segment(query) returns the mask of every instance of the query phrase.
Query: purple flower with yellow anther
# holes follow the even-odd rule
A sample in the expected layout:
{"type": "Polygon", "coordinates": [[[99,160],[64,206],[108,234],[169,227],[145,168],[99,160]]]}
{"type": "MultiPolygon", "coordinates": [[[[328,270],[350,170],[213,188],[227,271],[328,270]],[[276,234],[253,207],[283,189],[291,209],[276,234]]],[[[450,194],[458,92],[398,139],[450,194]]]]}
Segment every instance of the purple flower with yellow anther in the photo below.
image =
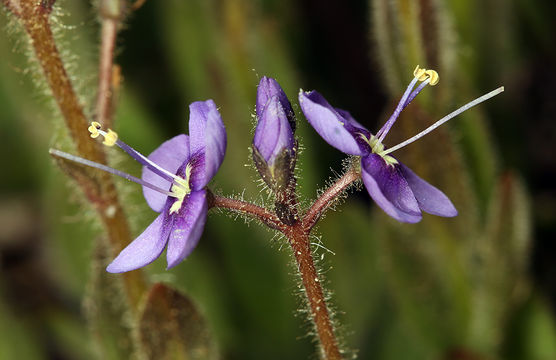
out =
{"type": "Polygon", "coordinates": [[[133,176],[97,163],[55,150],[51,150],[52,154],[118,175],[142,185],[144,197],[151,208],[160,214],[147,228],[144,232],[125,248],[107,268],[108,272],[119,273],[137,269],[146,265],[158,258],[166,246],[168,268],[175,266],[191,253],[197,244],[205,226],[208,207],[205,187],[218,170],[224,158],[226,145],[226,133],[221,117],[213,101],[209,100],[202,102],[195,102],[190,105],[189,136],[183,134],[166,141],[146,157],[120,140],[112,130],[103,131],[99,123],[92,123],[89,129],[93,138],[103,136],[105,145],[110,146],[117,145],[143,165],[142,179],[133,176]]]}
{"type": "Polygon", "coordinates": [[[258,85],[256,107],[257,122],[253,142],[253,158],[255,165],[261,176],[271,189],[278,191],[286,187],[291,179],[295,162],[295,141],[294,137],[295,125],[295,116],[288,98],[276,80],[264,76],[258,85]]]}
{"type": "Polygon", "coordinates": [[[470,108],[502,92],[503,86],[476,99],[441,119],[425,130],[409,139],[391,148],[386,148],[383,144],[384,139],[401,112],[426,85],[435,85],[438,81],[438,75],[435,71],[422,69],[417,67],[414,72],[414,77],[393,113],[382,128],[374,135],[357,122],[348,112],[333,107],[316,91],[300,92],[299,97],[301,108],[309,122],[324,140],[334,147],[347,154],[361,157],[361,177],[366,188],[373,200],[389,215],[398,221],[412,223],[419,222],[422,217],[422,211],[439,216],[452,217],[457,215],[457,210],[445,194],[419,177],[390,154],[415,141],[449,120],[470,108]],[[422,82],[416,89],[415,86],[418,82],[422,82]]]}

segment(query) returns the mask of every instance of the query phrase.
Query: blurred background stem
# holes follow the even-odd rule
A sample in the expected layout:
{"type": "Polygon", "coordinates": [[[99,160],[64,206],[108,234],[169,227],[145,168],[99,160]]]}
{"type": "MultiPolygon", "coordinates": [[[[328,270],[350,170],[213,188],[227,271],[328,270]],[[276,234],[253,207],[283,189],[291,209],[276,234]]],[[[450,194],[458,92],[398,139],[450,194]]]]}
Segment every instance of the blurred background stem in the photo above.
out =
{"type": "MultiPolygon", "coordinates": [[[[16,6],[8,4],[11,9],[17,8],[16,16],[18,16],[26,32],[30,38],[34,53],[42,69],[43,74],[61,113],[79,154],[84,157],[96,162],[105,163],[106,159],[100,145],[90,139],[86,129],[89,123],[66,71],[64,64],[60,56],[50,25],[49,16],[52,9],[53,2],[38,2],[31,0],[21,0],[16,6]]],[[[109,174],[101,172],[87,172],[86,176],[73,172],[71,167],[61,166],[78,184],[96,210],[108,234],[114,256],[132,240],[128,224],[118,199],[116,189],[109,174]]],[[[141,270],[123,274],[127,297],[133,310],[137,311],[140,300],[146,289],[146,283],[141,270]]]]}
{"type": "Polygon", "coordinates": [[[96,121],[106,128],[112,127],[113,104],[115,95],[115,90],[119,85],[119,80],[118,76],[112,76],[119,73],[119,68],[113,64],[116,39],[122,16],[123,8],[122,3],[118,0],[101,0],[99,6],[99,10],[101,21],[101,43],[100,48],[98,82],[96,110],[96,121]]]}

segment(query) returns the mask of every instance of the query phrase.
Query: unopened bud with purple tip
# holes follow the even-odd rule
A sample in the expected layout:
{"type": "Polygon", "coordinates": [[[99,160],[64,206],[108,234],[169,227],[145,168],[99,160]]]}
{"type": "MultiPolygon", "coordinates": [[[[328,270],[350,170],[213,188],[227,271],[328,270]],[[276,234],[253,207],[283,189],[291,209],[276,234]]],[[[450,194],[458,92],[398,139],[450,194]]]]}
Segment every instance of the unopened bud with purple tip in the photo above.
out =
{"type": "Polygon", "coordinates": [[[281,87],[274,79],[263,77],[258,87],[256,108],[257,116],[257,125],[255,131],[253,143],[253,160],[262,178],[273,191],[277,192],[287,188],[292,178],[296,155],[295,151],[296,145],[291,123],[295,125],[295,117],[290,103],[281,87]]]}
{"type": "Polygon", "coordinates": [[[294,171],[296,159],[296,142],[294,138],[295,122],[295,116],[290,103],[280,85],[272,78],[263,77],[258,85],[256,106],[257,122],[253,142],[253,161],[262,178],[274,194],[275,198],[276,213],[283,222],[291,225],[296,219],[296,212],[292,205],[295,192],[295,184],[294,171]]]}
{"type": "Polygon", "coordinates": [[[282,88],[275,79],[264,76],[260,81],[257,91],[256,114],[260,122],[263,112],[266,106],[273,97],[277,96],[279,101],[283,108],[292,131],[295,132],[296,126],[295,115],[291,104],[282,88]]]}

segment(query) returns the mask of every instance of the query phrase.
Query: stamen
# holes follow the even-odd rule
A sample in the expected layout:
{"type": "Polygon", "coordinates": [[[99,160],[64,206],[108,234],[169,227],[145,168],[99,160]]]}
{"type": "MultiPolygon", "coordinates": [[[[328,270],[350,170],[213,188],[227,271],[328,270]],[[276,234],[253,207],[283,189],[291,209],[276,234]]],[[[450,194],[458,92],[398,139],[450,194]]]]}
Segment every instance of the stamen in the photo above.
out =
{"type": "Polygon", "coordinates": [[[423,82],[411,93],[403,107],[404,110],[414,99],[430,82],[430,78],[428,79],[427,79],[423,82]]]}
{"type": "Polygon", "coordinates": [[[178,184],[174,184],[171,189],[172,192],[176,194],[177,200],[175,200],[170,209],[169,212],[171,214],[178,212],[181,208],[186,195],[191,194],[191,190],[189,186],[189,179],[191,174],[192,168],[191,164],[187,164],[185,171],[185,179],[182,183],[178,184]],[[181,184],[183,186],[177,186],[181,184]]]}
{"type": "Polygon", "coordinates": [[[414,136],[407,140],[393,147],[388,149],[381,154],[386,155],[395,151],[419,139],[437,128],[446,122],[450,120],[460,114],[476,105],[489,99],[503,92],[505,88],[502,86],[464,105],[458,109],[439,120],[429,127],[423,131],[414,136]]]}
{"type": "Polygon", "coordinates": [[[97,131],[101,128],[101,124],[97,122],[92,122],[90,126],[89,125],[88,130],[91,134],[91,138],[96,138],[101,134],[97,131]]]}
{"type": "Polygon", "coordinates": [[[105,165],[94,162],[83,158],[60,151],[56,149],[49,149],[49,153],[57,157],[63,158],[70,161],[94,168],[119,176],[127,180],[140,184],[167,196],[175,197],[179,197],[179,194],[174,193],[160,188],[154,185],[143,180],[121,171],[112,168],[105,165]]]}
{"type": "Polygon", "coordinates": [[[382,128],[378,131],[376,135],[381,143],[405,107],[421,92],[423,88],[430,84],[432,86],[437,84],[439,80],[439,76],[437,72],[433,70],[429,70],[422,68],[420,68],[418,64],[413,73],[414,78],[409,85],[393,113],[382,128]],[[414,91],[413,88],[418,81],[423,82],[414,91]]]}
{"type": "Polygon", "coordinates": [[[425,74],[426,73],[426,69],[418,67],[420,66],[418,65],[417,65],[413,73],[414,77],[418,79],[418,81],[423,81],[427,78],[425,74]]]}
{"type": "Polygon", "coordinates": [[[409,96],[415,85],[420,79],[416,76],[410,83],[407,88],[393,113],[381,129],[377,132],[376,136],[380,138],[386,135],[386,134],[390,129],[396,120],[403,109],[406,102],[409,96]]]}
{"type": "Polygon", "coordinates": [[[430,79],[430,84],[431,86],[435,86],[439,81],[439,77],[438,73],[434,70],[431,70],[429,69],[425,71],[425,74],[428,75],[428,79],[430,79]]]}
{"type": "MultiPolygon", "coordinates": [[[[110,147],[114,145],[117,141],[118,140],[118,136],[117,133],[110,129],[108,129],[108,132],[103,134],[101,135],[103,135],[105,139],[103,142],[103,144],[110,147]]],[[[101,130],[99,130],[99,134],[101,130]]]]}
{"type": "Polygon", "coordinates": [[[364,134],[360,133],[360,137],[364,139],[364,141],[368,143],[371,148],[371,151],[376,154],[382,157],[387,164],[389,165],[393,165],[398,164],[398,161],[394,158],[393,157],[388,155],[384,155],[384,145],[380,142],[379,142],[377,137],[372,135],[371,134],[369,138],[367,138],[364,134]]]}
{"type": "Polygon", "coordinates": [[[183,187],[183,183],[184,179],[166,170],[150,160],[146,157],[122,141],[118,139],[117,133],[108,128],[108,133],[101,129],[101,124],[97,122],[92,122],[90,127],[88,129],[91,133],[91,137],[98,137],[98,135],[102,135],[105,139],[103,143],[108,146],[116,145],[127,153],[137,161],[148,168],[156,174],[169,181],[177,184],[183,187]]]}

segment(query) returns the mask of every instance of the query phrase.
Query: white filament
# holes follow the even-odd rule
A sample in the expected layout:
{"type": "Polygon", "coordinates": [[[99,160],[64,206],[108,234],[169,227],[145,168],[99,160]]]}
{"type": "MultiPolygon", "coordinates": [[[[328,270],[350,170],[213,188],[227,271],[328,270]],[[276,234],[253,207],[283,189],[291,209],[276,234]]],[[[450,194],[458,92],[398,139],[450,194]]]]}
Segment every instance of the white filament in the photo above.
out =
{"type": "Polygon", "coordinates": [[[464,105],[458,109],[439,120],[429,127],[423,131],[403,142],[382,152],[381,155],[383,156],[393,152],[419,139],[437,128],[446,122],[450,120],[460,114],[476,105],[489,99],[503,92],[505,88],[502,86],[464,105]]]}
{"type": "Polygon", "coordinates": [[[49,149],[49,153],[57,157],[63,158],[80,164],[101,170],[121,177],[149,188],[165,195],[173,197],[179,197],[175,193],[162,189],[154,185],[127,173],[112,168],[105,165],[101,164],[73,155],[60,151],[56,149],[49,149]]]}

